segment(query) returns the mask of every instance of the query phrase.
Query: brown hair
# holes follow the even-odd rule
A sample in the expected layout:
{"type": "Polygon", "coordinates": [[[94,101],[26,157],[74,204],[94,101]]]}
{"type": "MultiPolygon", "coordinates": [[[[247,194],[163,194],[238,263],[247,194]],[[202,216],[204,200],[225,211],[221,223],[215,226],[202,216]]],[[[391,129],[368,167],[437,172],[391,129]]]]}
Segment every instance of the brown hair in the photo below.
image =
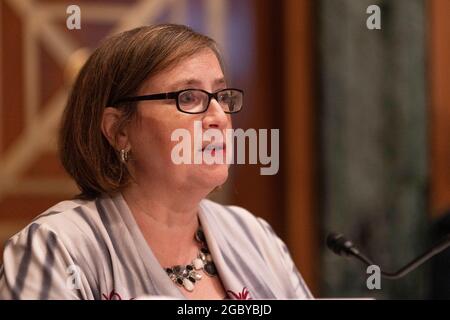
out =
{"type": "Polygon", "coordinates": [[[65,169],[74,179],[81,191],[77,198],[92,199],[103,193],[111,194],[120,190],[130,182],[130,174],[119,158],[118,151],[110,144],[101,131],[101,122],[104,109],[108,106],[118,107],[122,112],[122,116],[116,125],[116,132],[136,117],[135,103],[116,104],[120,98],[136,95],[144,81],[203,49],[211,49],[216,55],[223,69],[222,59],[214,40],[182,25],[162,24],[162,25],[139,27],[113,36],[107,39],[95,50],[81,70],[74,84],[64,112],[59,137],[59,152],[61,161],[65,169]]]}

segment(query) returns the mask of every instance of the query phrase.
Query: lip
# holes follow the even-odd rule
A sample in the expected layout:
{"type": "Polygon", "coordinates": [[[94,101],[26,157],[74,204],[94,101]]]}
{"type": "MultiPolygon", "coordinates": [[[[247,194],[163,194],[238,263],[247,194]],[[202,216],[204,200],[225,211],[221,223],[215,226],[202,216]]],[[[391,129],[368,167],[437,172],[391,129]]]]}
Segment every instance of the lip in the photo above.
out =
{"type": "Polygon", "coordinates": [[[226,144],[224,143],[215,143],[213,144],[205,144],[200,151],[202,152],[206,150],[217,151],[226,150],[226,144]]]}

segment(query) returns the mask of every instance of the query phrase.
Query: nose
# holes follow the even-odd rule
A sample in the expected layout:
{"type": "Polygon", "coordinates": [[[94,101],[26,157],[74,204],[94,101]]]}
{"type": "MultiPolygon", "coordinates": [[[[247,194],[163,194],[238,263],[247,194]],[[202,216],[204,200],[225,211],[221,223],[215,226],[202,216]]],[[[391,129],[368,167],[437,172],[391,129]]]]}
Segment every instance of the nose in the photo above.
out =
{"type": "Polygon", "coordinates": [[[228,123],[230,120],[229,115],[225,113],[223,109],[217,101],[216,99],[212,98],[209,106],[207,110],[204,114],[203,121],[203,129],[215,128],[219,129],[223,129],[227,128],[228,123]]]}

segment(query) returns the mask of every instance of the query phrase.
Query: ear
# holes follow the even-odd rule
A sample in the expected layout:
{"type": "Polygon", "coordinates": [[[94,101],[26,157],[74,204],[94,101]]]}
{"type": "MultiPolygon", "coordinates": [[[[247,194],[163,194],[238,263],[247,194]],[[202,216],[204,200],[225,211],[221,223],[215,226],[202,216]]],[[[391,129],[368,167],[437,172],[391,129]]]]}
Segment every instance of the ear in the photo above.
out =
{"type": "Polygon", "coordinates": [[[122,112],[116,108],[108,107],[104,109],[102,117],[101,128],[103,134],[109,142],[116,150],[125,149],[129,146],[129,137],[124,127],[120,131],[117,125],[122,115],[122,112]]]}

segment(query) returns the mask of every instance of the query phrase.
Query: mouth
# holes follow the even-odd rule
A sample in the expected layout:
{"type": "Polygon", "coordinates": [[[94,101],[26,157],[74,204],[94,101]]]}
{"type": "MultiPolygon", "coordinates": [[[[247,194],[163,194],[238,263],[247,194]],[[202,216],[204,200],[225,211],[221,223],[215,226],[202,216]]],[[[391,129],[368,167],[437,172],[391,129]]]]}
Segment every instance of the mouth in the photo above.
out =
{"type": "Polygon", "coordinates": [[[216,153],[214,152],[218,152],[226,150],[226,144],[224,143],[215,143],[213,144],[208,144],[204,146],[203,147],[200,151],[202,152],[206,151],[210,151],[213,156],[216,153]]]}

